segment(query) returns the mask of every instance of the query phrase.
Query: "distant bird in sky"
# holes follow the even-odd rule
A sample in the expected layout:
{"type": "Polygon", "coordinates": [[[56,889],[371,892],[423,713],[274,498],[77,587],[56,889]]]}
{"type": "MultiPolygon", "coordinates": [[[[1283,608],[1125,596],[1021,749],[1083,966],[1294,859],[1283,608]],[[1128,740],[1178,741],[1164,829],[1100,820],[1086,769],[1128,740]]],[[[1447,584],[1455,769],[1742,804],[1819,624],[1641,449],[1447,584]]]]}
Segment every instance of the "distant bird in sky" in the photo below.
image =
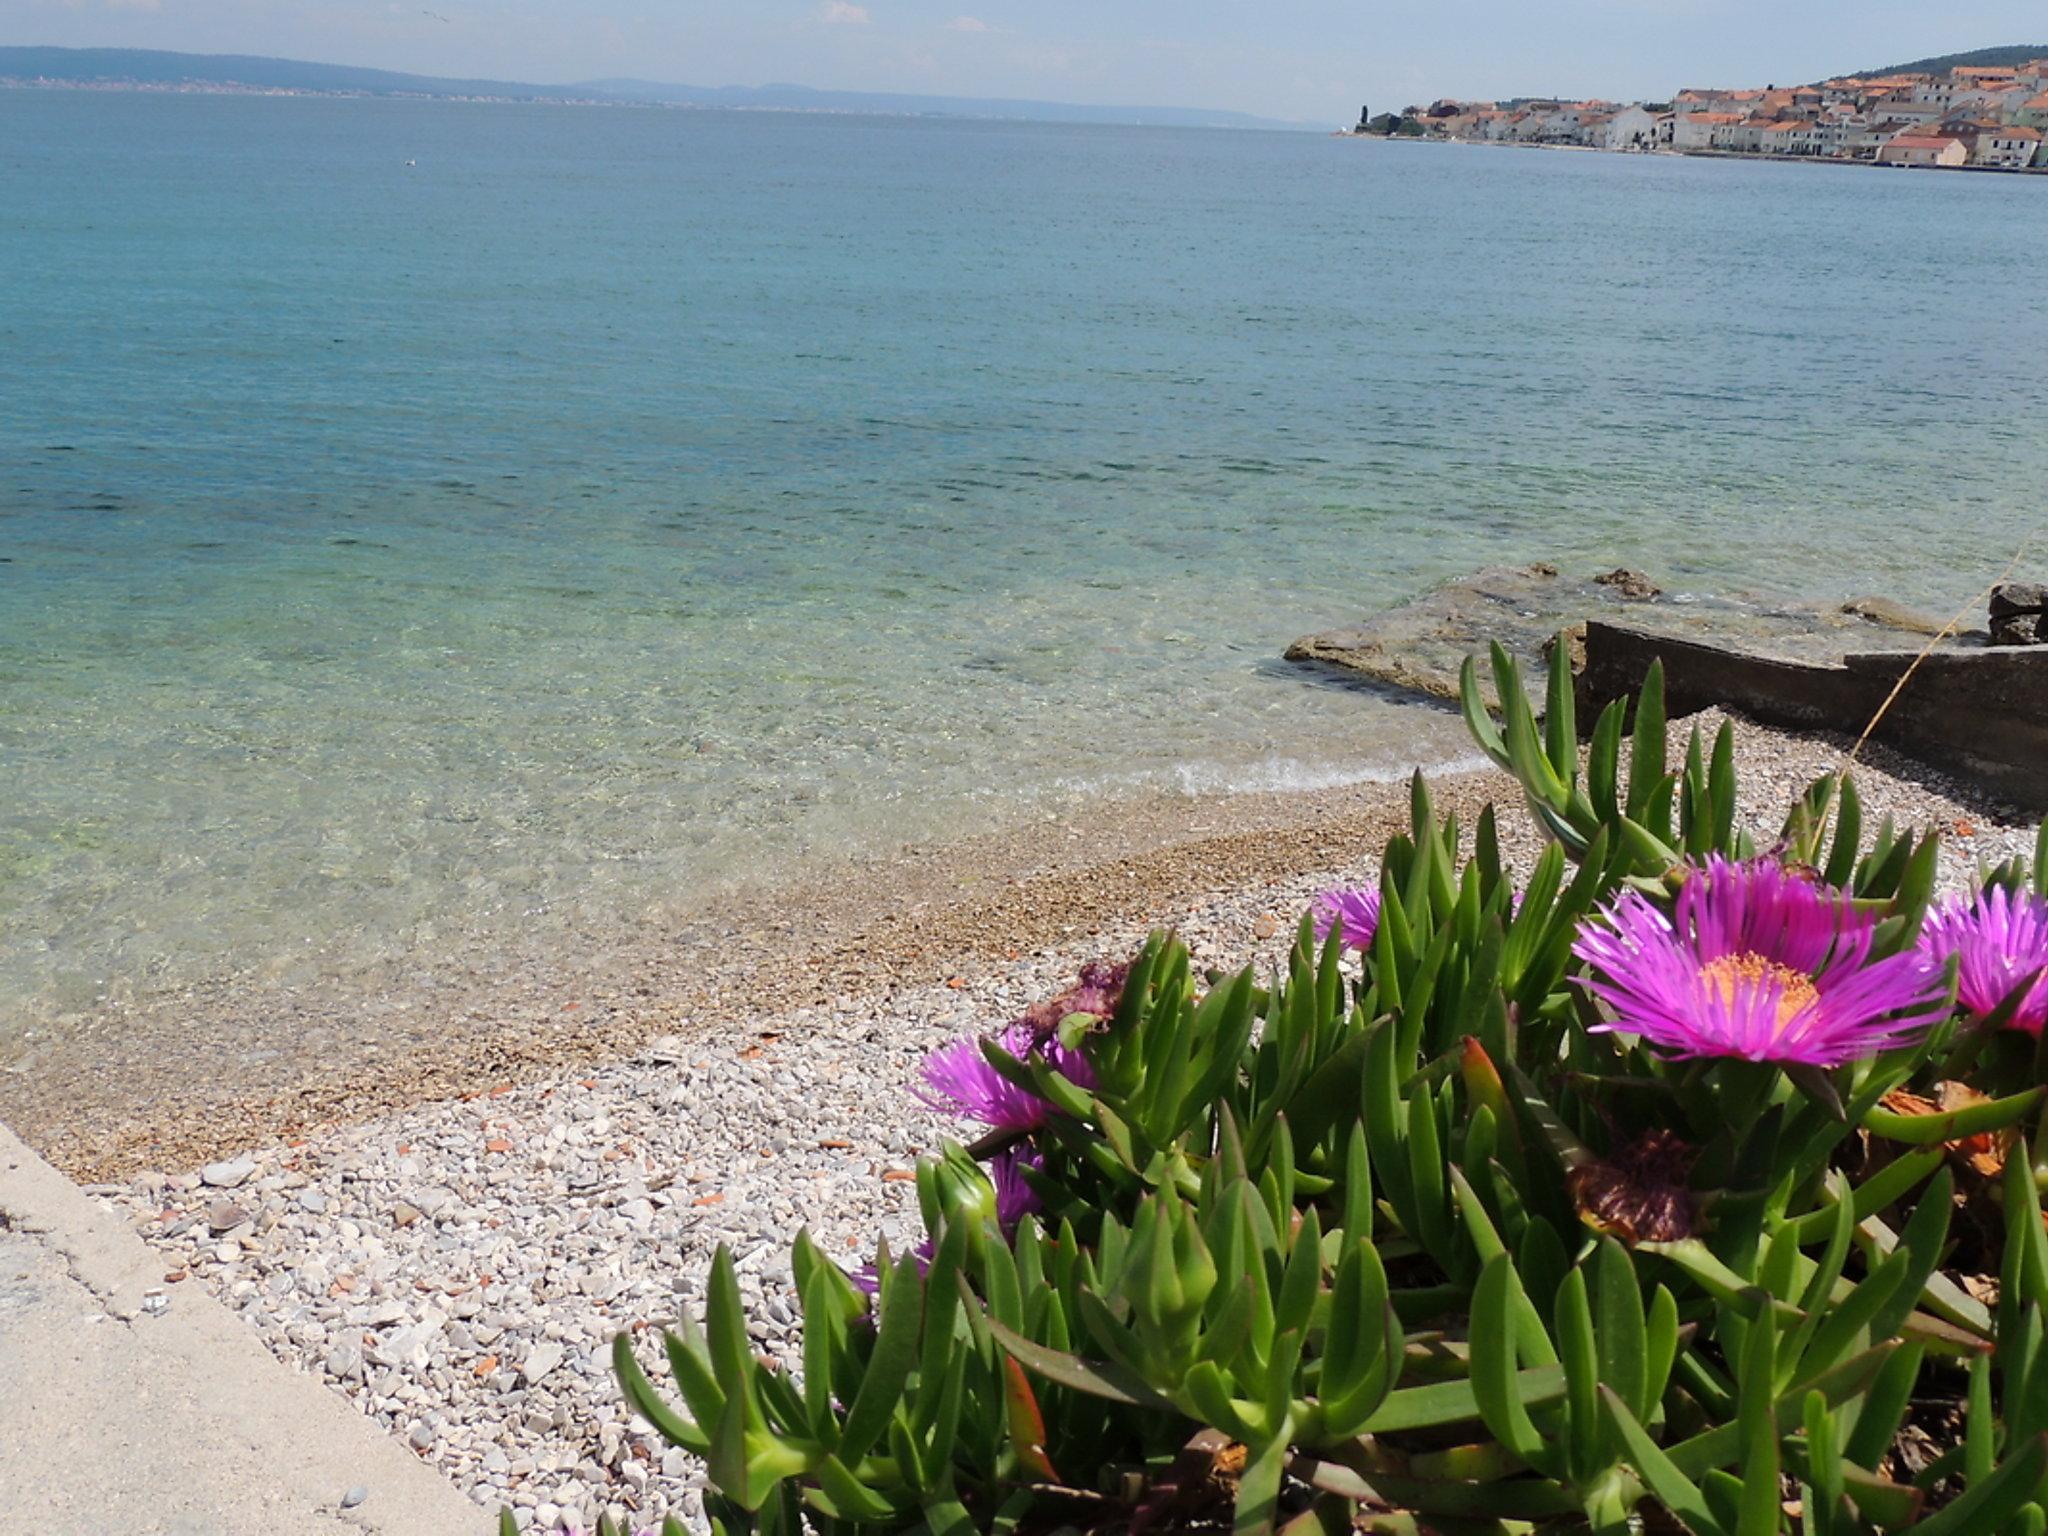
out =
{"type": "Polygon", "coordinates": [[[451,24],[449,18],[434,11],[422,8],[421,14],[430,18],[447,24],[451,24]]]}

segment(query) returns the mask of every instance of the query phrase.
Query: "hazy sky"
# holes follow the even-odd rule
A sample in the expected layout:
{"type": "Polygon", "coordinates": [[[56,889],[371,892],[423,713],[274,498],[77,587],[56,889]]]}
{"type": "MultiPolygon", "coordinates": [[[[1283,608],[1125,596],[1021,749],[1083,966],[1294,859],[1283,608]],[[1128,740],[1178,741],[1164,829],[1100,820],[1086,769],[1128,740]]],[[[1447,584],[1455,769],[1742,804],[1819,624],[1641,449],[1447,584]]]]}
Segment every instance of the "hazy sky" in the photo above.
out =
{"type": "Polygon", "coordinates": [[[623,75],[702,85],[790,82],[823,87],[1109,103],[1208,106],[1335,123],[1369,101],[1375,110],[1443,95],[1565,94],[1660,98],[1682,85],[1789,82],[1914,56],[2010,43],[2048,43],[2048,7],[2036,0],[1497,0],[828,0],[0,0],[0,43],[123,46],[269,54],[439,74],[554,82],[623,75]]]}

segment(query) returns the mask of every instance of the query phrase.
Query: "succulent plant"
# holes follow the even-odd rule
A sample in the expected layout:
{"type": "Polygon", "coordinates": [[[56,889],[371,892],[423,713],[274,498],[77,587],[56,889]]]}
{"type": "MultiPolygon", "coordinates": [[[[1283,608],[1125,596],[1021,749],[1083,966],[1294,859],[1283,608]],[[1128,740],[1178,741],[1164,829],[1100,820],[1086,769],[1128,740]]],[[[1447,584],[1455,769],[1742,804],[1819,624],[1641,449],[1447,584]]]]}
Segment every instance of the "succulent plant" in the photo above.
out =
{"type": "Polygon", "coordinates": [[[1936,840],[1884,824],[1869,835],[1850,780],[1820,780],[1769,838],[1739,825],[1730,733],[1669,761],[1660,677],[1601,715],[1582,749],[1562,645],[1539,722],[1505,653],[1493,654],[1497,722],[1467,665],[1464,710],[1483,749],[1514,777],[1551,843],[1517,883],[1503,863],[1492,810],[1468,830],[1437,816],[1418,776],[1409,829],[1383,850],[1374,925],[1308,914],[1277,974],[1197,975],[1185,945],[1155,934],[1119,977],[946,1058],[942,1077],[978,1103],[1031,1106],[919,1165],[925,1251],[876,1260],[870,1296],[802,1236],[790,1259],[804,1320],[801,1366],[786,1374],[752,1355],[729,1253],[713,1262],[705,1317],[664,1340],[672,1393],[652,1383],[623,1334],[614,1359],[632,1408],[709,1467],[712,1529],[724,1533],[1167,1531],[1477,1532],[1690,1530],[1700,1536],[1911,1529],[1932,1536],[2048,1530],[2047,1064],[2032,1011],[2043,965],[2020,942],[2048,894],[2048,847],[1982,875],[1984,920],[1945,914],[1922,935],[1936,875],[1936,840]],[[1029,1194],[1004,1201],[979,1162],[997,1157],[1029,1194]]]}

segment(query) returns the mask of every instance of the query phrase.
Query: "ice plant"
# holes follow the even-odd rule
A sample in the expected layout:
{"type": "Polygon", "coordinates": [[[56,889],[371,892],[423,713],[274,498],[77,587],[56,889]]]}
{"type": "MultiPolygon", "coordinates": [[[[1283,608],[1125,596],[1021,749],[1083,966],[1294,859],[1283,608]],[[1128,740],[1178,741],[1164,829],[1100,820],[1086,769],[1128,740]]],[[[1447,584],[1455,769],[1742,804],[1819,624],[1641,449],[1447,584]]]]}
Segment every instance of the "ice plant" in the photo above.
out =
{"type": "Polygon", "coordinates": [[[1384,1523],[1417,1529],[1671,1530],[1764,1536],[2041,1531],[2048,1439],[2026,1383],[2048,1380],[2048,1287],[2033,1147],[2045,1098],[2031,1037],[1983,1038],[2035,998],[2034,938],[2048,923],[2048,835],[1995,879],[2035,897],[1969,894],[1903,957],[1893,936],[1922,920],[1941,845],[1886,821],[1869,842],[1850,781],[1825,777],[1800,795],[1767,862],[1752,857],[1767,828],[1744,827],[1732,726],[1671,762],[1659,663],[1635,703],[1617,699],[1581,732],[1568,643],[1556,645],[1541,724],[1511,657],[1497,649],[1492,707],[1468,667],[1462,701],[1481,746],[1510,770],[1550,839],[1527,873],[1527,915],[1501,930],[1510,897],[1494,815],[1439,818],[1418,781],[1408,831],[1384,848],[1386,901],[1363,978],[1341,910],[1271,971],[1210,972],[1171,934],[1154,934],[1126,969],[1099,965],[999,1033],[1027,1070],[979,1042],[1027,1091],[1019,1106],[959,1047],[916,1086],[934,1102],[1042,1124],[943,1143],[913,1173],[921,1228],[878,1276],[850,1277],[805,1235],[789,1253],[802,1350],[757,1354],[734,1255],[721,1246],[704,1287],[703,1321],[659,1339],[673,1388],[648,1380],[651,1340],[635,1325],[613,1340],[613,1364],[635,1414],[705,1467],[705,1529],[728,1536],[1125,1528],[1266,1535],[1384,1523]],[[1987,1026],[1945,1050],[1955,978],[1978,944],[1987,1026]],[[1556,1027],[1595,1002],[1616,1051],[1556,1027]],[[1939,1422],[1955,1450],[1918,1479],[1927,1424],[1939,1422]],[[1094,1086],[1070,1095],[1050,1066],[1073,1050],[1094,1086]],[[1996,1275],[1995,1306],[1967,1282],[1996,1275]]]}
{"type": "MultiPolygon", "coordinates": [[[[994,1129],[1025,1132],[1042,1124],[1053,1109],[1046,1100],[1000,1075],[985,1057],[980,1036],[967,1036],[931,1053],[923,1063],[922,1076],[928,1091],[911,1090],[915,1099],[933,1109],[958,1111],[994,1129]]],[[[1037,1043],[1034,1031],[1020,1022],[1007,1027],[994,1038],[1005,1051],[1021,1058],[1031,1053],[1037,1043]]]]}
{"type": "Polygon", "coordinates": [[[1616,1021],[1596,1028],[1636,1033],[1674,1058],[1717,1057],[1830,1067],[1898,1045],[1941,1018],[1943,1001],[1940,971],[1917,951],[1870,962],[1872,920],[1854,909],[1843,894],[1767,859],[1734,863],[1716,856],[1687,876],[1670,917],[1637,891],[1627,890],[1602,910],[1600,921],[1583,926],[1572,951],[1594,969],[1584,985],[1613,1009],[1616,1021]]]}
{"type": "Polygon", "coordinates": [[[1377,929],[1380,911],[1380,896],[1376,887],[1338,887],[1319,892],[1314,901],[1314,930],[1318,939],[1327,941],[1334,929],[1340,936],[1340,944],[1345,948],[1362,951],[1371,948],[1377,929]]]}
{"type": "Polygon", "coordinates": [[[2007,1019],[2008,1027],[2039,1036],[2048,1020],[2048,933],[2048,900],[2026,892],[2015,894],[1998,885],[1983,889],[1974,900],[1953,899],[1931,913],[1923,929],[1922,949],[1935,964],[1958,957],[1958,998],[1965,1009],[1980,1018],[1990,1016],[2032,977],[2032,982],[2007,1019]]]}
{"type": "MultiPolygon", "coordinates": [[[[1005,1149],[984,1165],[984,1172],[993,1190],[995,1222],[1006,1241],[1014,1237],[1019,1221],[1042,1210],[1042,1201],[1024,1176],[1025,1167],[1036,1169],[1043,1165],[1037,1152],[1020,1145],[1005,1149]]],[[[874,1264],[870,1263],[848,1273],[848,1277],[858,1289],[871,1294],[878,1292],[881,1278],[874,1264]]],[[[914,1251],[921,1270],[928,1267],[935,1250],[934,1240],[928,1235],[914,1251]]]]}

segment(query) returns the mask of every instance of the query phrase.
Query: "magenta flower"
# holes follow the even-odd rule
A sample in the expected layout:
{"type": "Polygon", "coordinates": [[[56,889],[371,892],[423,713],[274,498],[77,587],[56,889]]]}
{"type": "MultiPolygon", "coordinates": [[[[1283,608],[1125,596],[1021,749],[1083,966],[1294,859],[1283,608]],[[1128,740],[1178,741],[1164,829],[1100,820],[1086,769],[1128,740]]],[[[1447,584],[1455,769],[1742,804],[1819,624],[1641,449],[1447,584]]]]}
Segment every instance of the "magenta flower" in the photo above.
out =
{"type": "Polygon", "coordinates": [[[1723,1057],[1830,1067],[1898,1045],[1943,1017],[1946,1002],[1941,971],[1917,951],[1869,961],[1874,918],[1855,909],[1845,894],[1765,860],[1736,864],[1715,856],[1685,879],[1670,917],[1636,891],[1626,891],[1603,910],[1601,924],[1582,927],[1573,952],[1593,969],[1583,984],[1615,1011],[1616,1022],[1595,1028],[1636,1033],[1674,1058],[1723,1057]]]}
{"type": "MultiPolygon", "coordinates": [[[[1054,1110],[1049,1101],[1001,1076],[983,1054],[981,1037],[965,1037],[930,1054],[921,1071],[930,1093],[913,1092],[913,1097],[934,1110],[956,1110],[996,1130],[1027,1131],[1040,1127],[1054,1110]]],[[[1001,1048],[1021,1060],[1036,1053],[1078,1086],[1094,1087],[1096,1077],[1082,1050],[1064,1048],[1052,1034],[1043,1034],[1031,1023],[1020,1019],[993,1037],[1001,1048]]]]}
{"type": "Polygon", "coordinates": [[[1012,1146],[996,1156],[985,1167],[996,1193],[998,1223],[1006,1237],[1012,1235],[1019,1222],[1026,1216],[1038,1213],[1042,1207],[1038,1194],[1025,1178],[1024,1169],[1041,1169],[1043,1160],[1037,1152],[1022,1146],[1012,1146]]]}
{"type": "Polygon", "coordinates": [[[1950,900],[1930,915],[1923,929],[1921,948],[1934,964],[1943,964],[1952,955],[1958,957],[1958,997],[1963,1006],[1980,1019],[1991,1014],[2031,977],[2036,977],[2008,1020],[2008,1027],[2039,1036],[2048,1020],[2048,974],[2038,974],[2048,970],[2048,901],[2028,893],[2014,894],[1994,885],[1981,891],[1973,901],[1950,900]]]}
{"type": "Polygon", "coordinates": [[[1316,896],[1313,903],[1314,931],[1319,941],[1327,941],[1333,929],[1339,931],[1341,947],[1364,952],[1371,948],[1378,926],[1380,911],[1380,894],[1376,887],[1340,888],[1324,890],[1316,896]]]}
{"type": "MultiPolygon", "coordinates": [[[[1035,1093],[1009,1082],[987,1062],[979,1037],[966,1037],[930,1054],[921,1071],[930,1093],[911,1092],[922,1104],[937,1110],[957,1110],[997,1130],[1030,1131],[1044,1124],[1054,1107],[1035,1093]]],[[[1087,1014],[1107,1021],[1119,1006],[1129,966],[1098,961],[1082,966],[1077,983],[1051,999],[1036,1004],[993,1037],[1000,1047],[1019,1060],[1037,1054],[1078,1087],[1093,1088],[1097,1079],[1083,1050],[1060,1044],[1056,1026],[1071,1014],[1087,1014]]]]}

